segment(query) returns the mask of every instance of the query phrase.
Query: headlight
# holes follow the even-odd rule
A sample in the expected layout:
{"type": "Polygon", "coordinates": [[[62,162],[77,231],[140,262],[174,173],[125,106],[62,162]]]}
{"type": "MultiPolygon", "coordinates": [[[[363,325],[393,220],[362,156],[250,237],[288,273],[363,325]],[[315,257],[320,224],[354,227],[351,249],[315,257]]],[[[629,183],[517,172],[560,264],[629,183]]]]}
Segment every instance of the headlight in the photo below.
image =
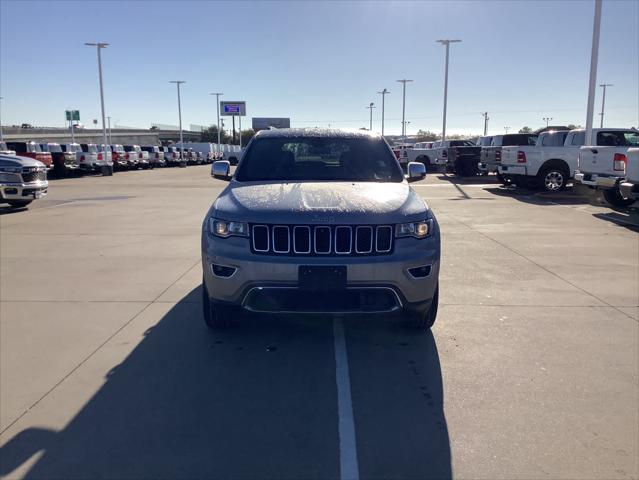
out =
{"type": "Polygon", "coordinates": [[[225,238],[231,236],[248,236],[248,224],[244,222],[227,221],[213,218],[209,218],[209,232],[214,235],[225,238]]]}
{"type": "Polygon", "coordinates": [[[407,237],[424,238],[428,236],[432,233],[433,225],[433,219],[428,219],[423,221],[406,223],[396,225],[396,237],[407,237]]]}

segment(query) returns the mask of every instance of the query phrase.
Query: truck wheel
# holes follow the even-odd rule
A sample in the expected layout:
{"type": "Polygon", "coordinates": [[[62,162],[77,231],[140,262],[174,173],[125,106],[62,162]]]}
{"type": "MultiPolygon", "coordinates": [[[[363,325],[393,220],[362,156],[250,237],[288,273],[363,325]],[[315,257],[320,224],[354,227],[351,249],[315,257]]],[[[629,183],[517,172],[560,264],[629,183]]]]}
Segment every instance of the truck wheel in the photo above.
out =
{"type": "Polygon", "coordinates": [[[207,290],[203,282],[202,287],[202,297],[203,315],[205,323],[211,330],[221,330],[229,327],[232,314],[234,313],[232,308],[228,306],[219,304],[211,301],[208,295],[207,290]]]}
{"type": "Polygon", "coordinates": [[[508,186],[512,184],[512,179],[511,177],[507,175],[503,175],[499,173],[496,174],[496,175],[499,182],[503,184],[504,186],[508,186]]]}
{"type": "Polygon", "coordinates": [[[564,169],[560,167],[556,167],[550,166],[540,171],[539,176],[540,182],[543,189],[548,192],[556,192],[565,189],[569,175],[569,173],[564,169]]]}
{"type": "Polygon", "coordinates": [[[424,156],[421,156],[417,158],[416,161],[422,163],[425,167],[427,171],[430,169],[431,165],[430,159],[428,157],[424,156]]]}
{"type": "Polygon", "coordinates": [[[34,200],[6,200],[7,203],[13,208],[23,208],[29,205],[34,200]]]}
{"type": "Polygon", "coordinates": [[[439,286],[437,285],[430,307],[428,311],[419,313],[417,314],[413,314],[410,320],[410,326],[418,330],[427,330],[431,328],[434,324],[436,320],[438,309],[439,286]]]}
{"type": "Polygon", "coordinates": [[[627,207],[633,204],[636,201],[633,199],[627,199],[622,196],[618,188],[613,189],[609,189],[603,190],[603,196],[607,202],[613,206],[618,207],[627,207]]]}

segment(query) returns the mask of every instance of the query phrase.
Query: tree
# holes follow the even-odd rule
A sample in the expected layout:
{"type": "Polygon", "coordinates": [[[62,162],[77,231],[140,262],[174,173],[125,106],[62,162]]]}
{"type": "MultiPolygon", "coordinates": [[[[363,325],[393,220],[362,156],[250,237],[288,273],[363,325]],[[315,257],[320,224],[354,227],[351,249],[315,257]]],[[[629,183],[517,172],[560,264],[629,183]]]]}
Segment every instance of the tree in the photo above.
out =
{"type": "Polygon", "coordinates": [[[253,129],[251,129],[241,130],[242,146],[246,146],[256,133],[253,129]]]}
{"type": "Polygon", "coordinates": [[[571,130],[579,128],[581,128],[581,126],[579,125],[570,124],[566,127],[571,130]]]}
{"type": "Polygon", "coordinates": [[[529,126],[525,126],[521,128],[518,133],[523,134],[528,134],[533,132],[532,128],[528,127],[529,126]]]}
{"type": "MultiPolygon", "coordinates": [[[[200,142],[204,142],[217,143],[218,139],[217,128],[216,124],[212,126],[202,130],[200,142]]],[[[229,143],[230,136],[226,132],[223,128],[220,133],[220,140],[223,145],[229,143]]]]}
{"type": "Polygon", "coordinates": [[[415,139],[416,142],[426,142],[438,140],[440,137],[439,135],[433,132],[420,129],[417,133],[415,139]]]}

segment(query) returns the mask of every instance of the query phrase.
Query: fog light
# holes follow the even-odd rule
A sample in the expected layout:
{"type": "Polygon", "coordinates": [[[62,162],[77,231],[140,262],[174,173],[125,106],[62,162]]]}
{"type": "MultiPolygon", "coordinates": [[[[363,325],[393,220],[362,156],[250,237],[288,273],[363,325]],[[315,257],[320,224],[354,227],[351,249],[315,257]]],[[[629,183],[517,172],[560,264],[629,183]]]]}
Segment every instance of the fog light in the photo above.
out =
{"type": "Polygon", "coordinates": [[[429,276],[431,272],[431,265],[423,265],[425,266],[416,267],[408,269],[408,271],[412,277],[417,278],[423,278],[429,276]]]}
{"type": "Polygon", "coordinates": [[[226,278],[230,277],[235,273],[237,269],[234,267],[225,266],[216,264],[211,264],[212,270],[214,275],[218,277],[226,278]]]}

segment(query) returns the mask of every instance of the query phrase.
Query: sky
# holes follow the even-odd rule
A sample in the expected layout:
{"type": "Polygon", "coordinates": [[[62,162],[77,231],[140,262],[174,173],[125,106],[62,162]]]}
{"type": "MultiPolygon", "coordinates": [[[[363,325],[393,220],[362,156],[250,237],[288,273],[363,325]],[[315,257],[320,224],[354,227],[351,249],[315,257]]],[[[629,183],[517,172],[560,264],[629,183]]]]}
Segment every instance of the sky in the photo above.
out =
{"type": "MultiPolygon", "coordinates": [[[[100,118],[100,108],[96,50],[83,44],[98,41],[111,44],[102,53],[106,112],[114,126],[149,128],[152,123],[178,125],[176,86],[168,81],[182,79],[182,125],[210,125],[216,122],[215,98],[210,92],[223,92],[225,100],[245,100],[248,105],[242,128],[250,126],[250,117],[290,117],[292,127],[368,128],[370,102],[374,102],[373,130],[381,130],[381,90],[386,87],[385,134],[401,133],[402,87],[396,79],[413,79],[406,87],[406,117],[409,135],[420,129],[442,132],[442,120],[445,49],[435,41],[444,38],[463,40],[451,46],[450,57],[447,133],[478,134],[484,130],[482,112],[488,111],[490,134],[544,125],[543,117],[552,117],[551,125],[585,124],[594,6],[594,1],[481,1],[297,2],[117,1],[56,1],[0,0],[0,88],[2,125],[29,123],[38,126],[64,126],[64,110],[79,109],[85,126],[100,118]]],[[[619,127],[639,126],[639,0],[604,0],[597,83],[615,84],[607,90],[605,125],[619,127]]],[[[595,121],[598,126],[602,88],[597,88],[595,121]]]]}

